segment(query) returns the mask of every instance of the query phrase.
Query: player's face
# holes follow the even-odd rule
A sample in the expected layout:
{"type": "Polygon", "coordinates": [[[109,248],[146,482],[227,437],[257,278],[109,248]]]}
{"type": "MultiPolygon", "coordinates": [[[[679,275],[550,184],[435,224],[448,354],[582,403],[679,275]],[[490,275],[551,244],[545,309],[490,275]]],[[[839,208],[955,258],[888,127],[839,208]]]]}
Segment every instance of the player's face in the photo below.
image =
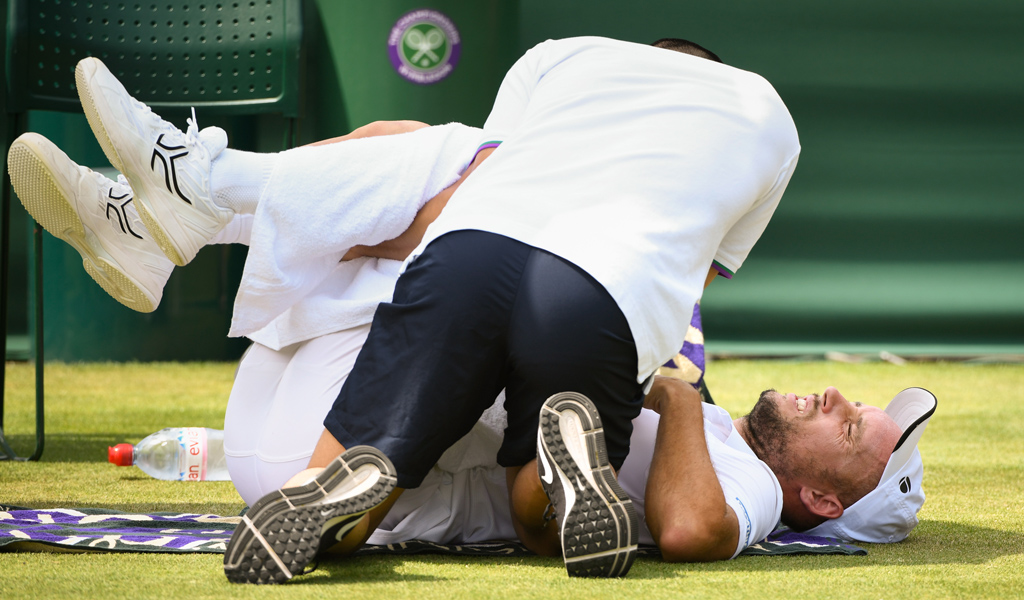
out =
{"type": "Polygon", "coordinates": [[[880,408],[856,402],[850,403],[835,387],[829,387],[823,393],[802,396],[771,391],[762,394],[762,400],[774,403],[779,418],[787,424],[788,436],[786,447],[787,460],[810,468],[810,472],[819,472],[822,467],[845,476],[853,474],[858,481],[865,484],[876,485],[893,450],[902,433],[898,425],[880,408]]]}

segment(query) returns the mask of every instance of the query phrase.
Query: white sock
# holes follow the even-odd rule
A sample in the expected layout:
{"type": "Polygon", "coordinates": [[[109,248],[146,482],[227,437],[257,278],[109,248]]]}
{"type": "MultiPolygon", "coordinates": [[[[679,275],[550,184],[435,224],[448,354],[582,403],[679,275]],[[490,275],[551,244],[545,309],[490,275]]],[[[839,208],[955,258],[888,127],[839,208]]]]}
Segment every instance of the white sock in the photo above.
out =
{"type": "Polygon", "coordinates": [[[214,160],[211,166],[211,189],[214,202],[221,207],[233,209],[237,214],[254,214],[260,197],[270,178],[277,159],[277,153],[256,153],[230,149],[225,149],[214,160]]]}
{"type": "Polygon", "coordinates": [[[236,214],[230,221],[207,242],[209,244],[235,244],[250,245],[250,241],[254,216],[250,214],[236,214]]]}

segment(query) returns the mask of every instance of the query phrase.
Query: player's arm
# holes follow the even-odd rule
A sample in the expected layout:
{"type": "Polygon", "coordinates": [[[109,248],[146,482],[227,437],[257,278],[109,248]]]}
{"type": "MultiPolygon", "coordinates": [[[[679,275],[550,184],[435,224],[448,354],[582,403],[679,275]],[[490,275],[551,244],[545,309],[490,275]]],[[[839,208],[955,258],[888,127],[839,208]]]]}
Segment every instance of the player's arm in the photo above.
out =
{"type": "Polygon", "coordinates": [[[309,146],[316,146],[330,144],[355,139],[387,135],[391,135],[415,131],[429,126],[428,124],[416,121],[406,120],[399,121],[376,121],[360,127],[343,136],[336,137],[323,140],[309,144],[309,146]]]}
{"type": "Polygon", "coordinates": [[[688,384],[675,378],[657,377],[644,405],[660,414],[656,443],[645,494],[646,522],[665,560],[671,562],[699,562],[730,559],[735,552],[739,538],[739,524],[736,514],[727,504],[708,452],[705,438],[700,395],[688,384]]]}
{"type": "Polygon", "coordinates": [[[429,200],[418,212],[413,222],[408,229],[397,237],[383,242],[374,246],[355,246],[346,253],[342,260],[348,260],[364,256],[369,257],[386,258],[396,260],[404,260],[418,246],[424,235],[427,227],[438,217],[450,198],[466,178],[496,149],[488,148],[479,152],[457,181],[429,200]]]}
{"type": "Polygon", "coordinates": [[[706,289],[718,274],[718,270],[713,267],[711,267],[706,277],[704,285],[704,289],[706,289]]]}

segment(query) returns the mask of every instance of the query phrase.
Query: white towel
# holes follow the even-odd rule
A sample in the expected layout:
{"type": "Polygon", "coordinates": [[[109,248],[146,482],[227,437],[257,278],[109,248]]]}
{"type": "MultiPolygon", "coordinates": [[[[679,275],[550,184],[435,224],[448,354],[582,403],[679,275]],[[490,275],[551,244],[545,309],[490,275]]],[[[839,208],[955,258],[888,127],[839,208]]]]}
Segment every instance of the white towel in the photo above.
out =
{"type": "Polygon", "coordinates": [[[251,340],[275,350],[331,333],[370,323],[378,305],[391,300],[402,262],[393,260],[369,258],[360,258],[349,261],[339,262],[320,285],[261,329],[248,335],[251,340]]]}
{"type": "Polygon", "coordinates": [[[286,317],[263,335],[273,348],[325,333],[324,328],[342,324],[331,331],[360,323],[351,321],[371,316],[377,301],[365,295],[356,307],[329,302],[342,279],[351,278],[367,265],[338,266],[341,258],[353,245],[373,245],[396,237],[407,229],[425,202],[456,181],[472,159],[482,136],[481,130],[454,123],[403,134],[353,140],[335,144],[293,149],[282,153],[256,211],[248,255],[236,299],[229,337],[247,336],[267,327],[275,318],[286,317]],[[320,288],[332,274],[340,279],[320,288]],[[301,306],[306,299],[320,306],[301,306]]]}

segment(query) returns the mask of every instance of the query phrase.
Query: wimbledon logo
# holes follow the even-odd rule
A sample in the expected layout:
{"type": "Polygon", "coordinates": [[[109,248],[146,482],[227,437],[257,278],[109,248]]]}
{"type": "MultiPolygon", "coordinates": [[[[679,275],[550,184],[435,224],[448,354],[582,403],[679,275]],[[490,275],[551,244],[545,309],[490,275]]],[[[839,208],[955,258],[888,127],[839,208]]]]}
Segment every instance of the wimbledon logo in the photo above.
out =
{"type": "Polygon", "coordinates": [[[392,28],[388,38],[388,50],[391,61],[396,71],[404,78],[414,83],[425,85],[435,83],[450,75],[459,60],[461,45],[459,33],[450,19],[438,11],[427,9],[420,9],[408,13],[401,17],[392,28]]]}

